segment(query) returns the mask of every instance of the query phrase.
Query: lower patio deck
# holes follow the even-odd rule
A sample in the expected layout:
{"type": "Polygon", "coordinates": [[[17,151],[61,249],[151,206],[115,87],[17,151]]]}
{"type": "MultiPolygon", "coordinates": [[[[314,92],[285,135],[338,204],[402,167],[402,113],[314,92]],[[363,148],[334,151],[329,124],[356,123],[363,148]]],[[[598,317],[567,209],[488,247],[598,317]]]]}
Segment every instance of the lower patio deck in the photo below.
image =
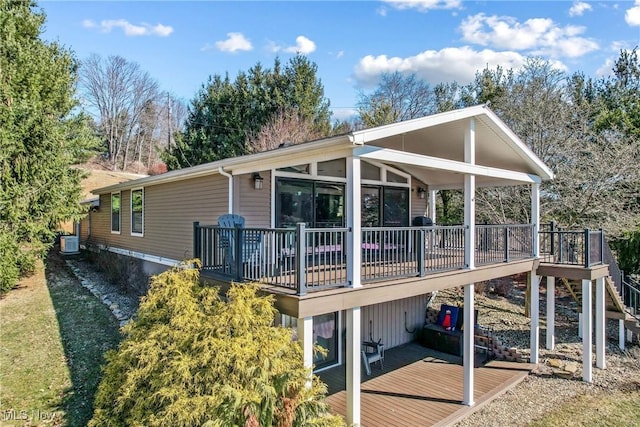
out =
{"type": "MultiPolygon", "coordinates": [[[[378,426],[416,426],[449,425],[466,417],[522,381],[535,366],[530,364],[496,361],[491,361],[485,364],[478,363],[475,370],[474,407],[469,407],[462,404],[463,388],[463,367],[457,363],[459,358],[425,348],[415,342],[385,351],[384,370],[372,365],[372,375],[368,376],[362,371],[361,398],[361,425],[365,427],[378,426]]],[[[335,413],[346,418],[345,365],[318,373],[320,377],[328,386],[329,394],[327,401],[335,413]]]]}

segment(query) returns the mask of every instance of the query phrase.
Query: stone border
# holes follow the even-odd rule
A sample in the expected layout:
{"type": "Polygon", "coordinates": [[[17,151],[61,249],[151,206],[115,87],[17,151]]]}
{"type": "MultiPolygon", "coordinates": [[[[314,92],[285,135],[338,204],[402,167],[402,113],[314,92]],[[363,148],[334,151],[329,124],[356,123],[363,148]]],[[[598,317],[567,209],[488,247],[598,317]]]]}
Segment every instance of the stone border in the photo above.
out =
{"type": "Polygon", "coordinates": [[[124,326],[130,322],[133,319],[121,310],[117,303],[113,302],[108,296],[101,293],[97,286],[84,276],[81,270],[68,260],[66,260],[65,263],[84,288],[88,290],[106,306],[107,306],[115,318],[119,321],[120,327],[124,326]]]}

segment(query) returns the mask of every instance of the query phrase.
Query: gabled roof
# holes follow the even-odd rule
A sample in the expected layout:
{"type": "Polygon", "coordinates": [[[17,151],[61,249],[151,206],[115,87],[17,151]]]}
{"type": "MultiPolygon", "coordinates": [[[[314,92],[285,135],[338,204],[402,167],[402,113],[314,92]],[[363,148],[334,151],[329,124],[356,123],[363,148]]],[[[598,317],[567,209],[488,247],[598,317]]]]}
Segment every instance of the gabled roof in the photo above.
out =
{"type": "MultiPolygon", "coordinates": [[[[258,153],[226,159],[98,189],[93,193],[100,194],[141,186],[148,186],[225,172],[235,174],[245,173],[298,164],[314,160],[335,158],[341,155],[352,155],[363,145],[424,156],[422,164],[418,161],[415,166],[403,164],[404,168],[435,187],[445,188],[459,185],[460,172],[448,173],[443,169],[429,171],[429,177],[425,175],[424,159],[436,158],[459,162],[464,162],[464,135],[473,117],[475,125],[476,151],[476,164],[481,167],[533,175],[542,180],[553,179],[553,173],[486,105],[479,105],[392,124],[356,131],[346,134],[258,153]]],[[[496,185],[498,177],[494,176],[486,179],[484,185],[496,185]]],[[[501,184],[514,183],[507,180],[501,184]]]]}

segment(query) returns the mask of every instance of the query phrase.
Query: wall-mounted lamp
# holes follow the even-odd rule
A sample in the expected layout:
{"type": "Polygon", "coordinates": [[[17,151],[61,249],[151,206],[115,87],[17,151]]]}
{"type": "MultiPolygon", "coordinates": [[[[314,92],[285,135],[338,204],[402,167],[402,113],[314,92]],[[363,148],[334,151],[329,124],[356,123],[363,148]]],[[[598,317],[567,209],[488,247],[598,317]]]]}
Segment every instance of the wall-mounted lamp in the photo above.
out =
{"type": "Polygon", "coordinates": [[[259,173],[257,173],[257,172],[253,174],[254,186],[255,190],[259,190],[263,189],[263,182],[264,180],[259,173]]]}
{"type": "Polygon", "coordinates": [[[425,199],[426,197],[426,190],[424,189],[425,188],[419,187],[417,189],[417,195],[419,199],[425,199]]]}

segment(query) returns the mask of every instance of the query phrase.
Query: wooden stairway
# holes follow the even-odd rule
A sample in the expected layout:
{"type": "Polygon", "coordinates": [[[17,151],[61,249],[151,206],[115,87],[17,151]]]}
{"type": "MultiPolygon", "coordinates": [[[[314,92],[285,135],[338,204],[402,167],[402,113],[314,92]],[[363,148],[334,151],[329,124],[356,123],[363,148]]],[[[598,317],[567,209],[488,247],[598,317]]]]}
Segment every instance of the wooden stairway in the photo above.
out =
{"type": "MultiPolygon", "coordinates": [[[[617,319],[623,319],[625,322],[625,327],[630,330],[636,335],[640,335],[640,323],[636,317],[629,313],[610,276],[605,277],[605,278],[605,304],[606,318],[617,319]]],[[[578,281],[570,281],[565,278],[561,278],[560,280],[577,304],[577,308],[578,312],[582,312],[582,284],[578,281]]],[[[594,294],[592,298],[595,304],[595,287],[592,287],[594,294]]]]}

